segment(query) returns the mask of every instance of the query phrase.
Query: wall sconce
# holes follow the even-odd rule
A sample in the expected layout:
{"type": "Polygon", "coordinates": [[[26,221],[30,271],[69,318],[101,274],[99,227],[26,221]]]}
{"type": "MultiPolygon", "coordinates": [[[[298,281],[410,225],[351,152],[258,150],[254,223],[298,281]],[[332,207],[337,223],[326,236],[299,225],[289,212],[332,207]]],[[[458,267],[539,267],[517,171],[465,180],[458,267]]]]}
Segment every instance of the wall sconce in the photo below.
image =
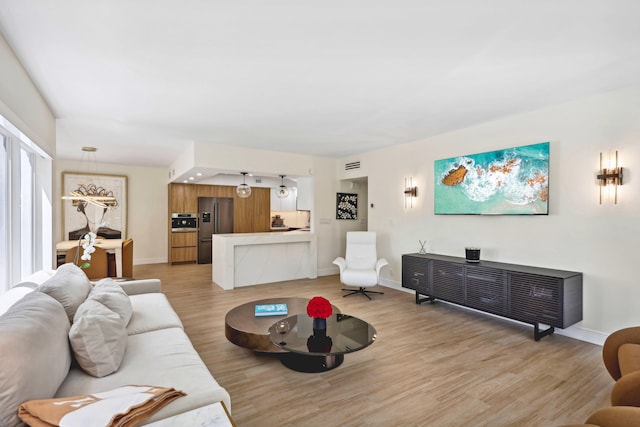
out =
{"type": "Polygon", "coordinates": [[[405,200],[405,208],[410,207],[408,208],[413,208],[413,201],[417,196],[417,187],[414,185],[412,176],[408,178],[405,178],[405,188],[404,192],[405,200]]]}
{"type": "Polygon", "coordinates": [[[623,168],[618,165],[618,151],[615,151],[615,156],[609,154],[608,159],[605,159],[603,153],[600,153],[600,171],[597,177],[600,188],[600,204],[602,204],[604,198],[609,200],[613,199],[614,204],[617,204],[618,196],[618,186],[623,184],[623,168]]]}

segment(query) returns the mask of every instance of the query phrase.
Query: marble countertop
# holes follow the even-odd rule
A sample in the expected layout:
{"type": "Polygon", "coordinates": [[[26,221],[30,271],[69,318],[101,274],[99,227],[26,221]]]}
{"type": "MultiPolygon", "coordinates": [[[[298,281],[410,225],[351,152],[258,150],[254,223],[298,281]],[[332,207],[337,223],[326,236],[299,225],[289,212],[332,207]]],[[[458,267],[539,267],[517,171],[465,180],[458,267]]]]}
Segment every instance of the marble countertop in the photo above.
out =
{"type": "Polygon", "coordinates": [[[293,242],[310,241],[314,239],[315,235],[308,231],[301,231],[297,230],[280,233],[269,232],[257,233],[243,233],[221,234],[214,234],[212,239],[220,240],[218,239],[231,240],[236,245],[256,244],[275,243],[293,242]]]}

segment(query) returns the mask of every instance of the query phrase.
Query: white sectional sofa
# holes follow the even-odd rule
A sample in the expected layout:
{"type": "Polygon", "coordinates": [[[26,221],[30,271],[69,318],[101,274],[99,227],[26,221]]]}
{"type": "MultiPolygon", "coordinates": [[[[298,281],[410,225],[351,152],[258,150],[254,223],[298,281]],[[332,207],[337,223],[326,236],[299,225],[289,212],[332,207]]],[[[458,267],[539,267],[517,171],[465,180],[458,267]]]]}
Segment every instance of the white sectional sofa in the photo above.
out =
{"type": "Polygon", "coordinates": [[[161,290],[160,280],[141,280],[115,283],[102,281],[95,284],[89,281],[81,270],[72,264],[66,264],[54,272],[40,273],[33,278],[36,283],[21,283],[0,296],[0,427],[23,426],[17,415],[19,405],[28,400],[73,396],[108,391],[124,385],[143,385],[171,387],[186,393],[145,420],[143,425],[220,401],[231,411],[229,393],[217,383],[193,347],[176,313],[161,290]],[[103,352],[98,357],[82,355],[82,347],[86,344],[89,353],[103,352]],[[94,334],[106,334],[97,340],[94,334]],[[111,292],[105,297],[102,291],[111,292]]]}

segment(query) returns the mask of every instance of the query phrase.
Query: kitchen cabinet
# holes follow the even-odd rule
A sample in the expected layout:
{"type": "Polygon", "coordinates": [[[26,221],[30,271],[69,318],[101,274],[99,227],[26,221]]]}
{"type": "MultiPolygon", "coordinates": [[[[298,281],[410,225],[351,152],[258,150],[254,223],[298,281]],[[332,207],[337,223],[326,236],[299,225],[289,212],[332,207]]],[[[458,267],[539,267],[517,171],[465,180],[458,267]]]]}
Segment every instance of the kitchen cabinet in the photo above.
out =
{"type": "Polygon", "coordinates": [[[193,231],[194,232],[175,232],[171,233],[171,263],[175,263],[194,262],[197,258],[197,232],[193,231]]]}
{"type": "Polygon", "coordinates": [[[297,190],[294,186],[293,188],[290,187],[288,196],[284,198],[279,198],[277,195],[277,188],[272,188],[270,192],[271,204],[271,211],[296,211],[296,200],[297,190]]]}
{"type": "Polygon", "coordinates": [[[311,211],[313,202],[313,182],[311,177],[302,177],[298,179],[297,184],[296,207],[297,210],[311,211]]]}
{"type": "MultiPolygon", "coordinates": [[[[233,221],[233,233],[253,233],[270,231],[270,188],[253,187],[251,196],[245,199],[237,197],[234,186],[169,183],[168,188],[168,195],[169,213],[197,213],[198,207],[198,197],[214,197],[233,198],[234,202],[233,221]]],[[[169,248],[169,263],[197,262],[197,232],[191,233],[171,233],[171,218],[168,218],[169,248]],[[186,237],[181,234],[190,235],[193,237],[186,237]]]]}
{"type": "Polygon", "coordinates": [[[554,327],[565,328],[582,320],[582,273],[519,265],[485,261],[470,263],[463,258],[432,254],[404,254],[402,258],[402,286],[414,290],[417,304],[427,301],[433,302],[438,299],[534,325],[534,337],[536,341],[554,332],[554,327]],[[539,324],[549,325],[547,329],[540,331],[539,324]],[[420,298],[421,294],[428,298],[420,298]]]}

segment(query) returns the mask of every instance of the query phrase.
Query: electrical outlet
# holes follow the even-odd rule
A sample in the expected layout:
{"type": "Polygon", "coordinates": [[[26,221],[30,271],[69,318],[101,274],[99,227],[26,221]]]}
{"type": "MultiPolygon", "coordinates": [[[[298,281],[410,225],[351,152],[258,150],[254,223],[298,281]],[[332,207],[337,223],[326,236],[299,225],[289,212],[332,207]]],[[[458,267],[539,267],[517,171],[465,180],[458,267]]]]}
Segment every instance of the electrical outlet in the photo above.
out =
{"type": "Polygon", "coordinates": [[[389,268],[388,271],[389,269],[389,276],[392,277],[393,277],[393,269],[389,268]]]}

